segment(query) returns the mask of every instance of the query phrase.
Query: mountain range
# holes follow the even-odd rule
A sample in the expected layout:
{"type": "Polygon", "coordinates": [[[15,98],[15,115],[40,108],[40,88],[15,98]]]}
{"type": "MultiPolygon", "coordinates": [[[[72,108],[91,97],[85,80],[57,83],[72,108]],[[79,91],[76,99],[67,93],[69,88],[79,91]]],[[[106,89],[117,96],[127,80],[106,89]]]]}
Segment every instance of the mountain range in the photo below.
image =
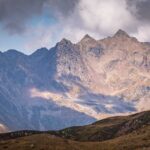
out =
{"type": "Polygon", "coordinates": [[[55,130],[65,128],[71,126],[76,126],[88,124],[100,119],[116,115],[123,115],[148,110],[150,106],[150,43],[146,42],[140,42],[134,37],[129,36],[124,30],[118,30],[114,35],[100,40],[96,40],[88,35],[86,35],[77,43],[73,43],[67,39],[63,39],[50,49],[44,48],[39,49],[30,55],[27,55],[13,49],[5,52],[0,52],[0,131],[3,132],[9,131],[30,129],[31,130],[55,130]]]}

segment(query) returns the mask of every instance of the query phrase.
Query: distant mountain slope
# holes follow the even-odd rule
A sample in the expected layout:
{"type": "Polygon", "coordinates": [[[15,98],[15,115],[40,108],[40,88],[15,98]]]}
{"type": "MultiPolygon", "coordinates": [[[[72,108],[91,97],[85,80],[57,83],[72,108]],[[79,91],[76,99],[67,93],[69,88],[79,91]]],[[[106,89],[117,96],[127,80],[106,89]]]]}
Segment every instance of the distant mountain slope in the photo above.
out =
{"type": "Polygon", "coordinates": [[[63,39],[50,49],[44,48],[39,49],[30,55],[26,55],[14,50],[10,50],[4,53],[0,52],[0,123],[12,130],[16,130],[29,129],[38,130],[61,129],[70,126],[84,125],[109,116],[122,115],[141,111],[149,109],[150,105],[149,96],[150,98],[150,48],[149,44],[140,42],[134,38],[129,36],[126,32],[119,30],[114,36],[99,40],[94,39],[88,35],[85,35],[81,41],[75,44],[66,39],[63,39]]]}
{"type": "Polygon", "coordinates": [[[13,150],[18,149],[22,150],[29,149],[50,149],[55,150],[53,149],[68,150],[72,149],[81,150],[92,150],[90,149],[99,150],[119,150],[123,149],[134,150],[139,150],[144,149],[149,150],[150,146],[150,111],[147,111],[129,116],[119,117],[115,117],[104,119],[90,125],[79,127],[74,127],[59,131],[37,132],[39,131],[22,131],[4,134],[0,134],[0,149],[4,149],[13,150]],[[76,139],[78,141],[70,140],[72,139],[76,139]],[[57,136],[53,134],[57,132],[57,136]],[[113,134],[113,136],[110,135],[113,134]]]}

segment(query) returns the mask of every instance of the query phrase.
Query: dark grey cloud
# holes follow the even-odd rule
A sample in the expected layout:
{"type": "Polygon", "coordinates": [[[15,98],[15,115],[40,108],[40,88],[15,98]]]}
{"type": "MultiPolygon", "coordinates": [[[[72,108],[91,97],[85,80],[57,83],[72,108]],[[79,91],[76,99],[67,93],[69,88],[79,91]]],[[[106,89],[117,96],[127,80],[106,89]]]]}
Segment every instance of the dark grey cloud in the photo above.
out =
{"type": "Polygon", "coordinates": [[[47,0],[47,4],[49,4],[51,9],[55,11],[56,14],[57,12],[64,16],[64,17],[69,16],[69,15],[74,9],[77,4],[78,4],[79,0],[47,0]]]}
{"type": "Polygon", "coordinates": [[[0,21],[4,26],[7,29],[12,32],[18,32],[23,31],[26,25],[26,21],[31,18],[35,15],[40,15],[38,14],[42,13],[42,10],[44,2],[43,0],[0,0],[0,21]]]}
{"type": "MultiPolygon", "coordinates": [[[[60,15],[62,17],[69,17],[70,15],[73,11],[75,7],[79,2],[81,0],[0,0],[0,24],[4,25],[4,29],[5,29],[11,33],[20,33],[24,31],[25,31],[28,21],[33,18],[31,17],[42,15],[45,11],[50,13],[50,16],[53,16],[57,18],[55,19],[59,19],[60,15]]],[[[150,21],[150,0],[125,0],[127,1],[129,10],[133,13],[136,18],[143,21],[150,21]],[[133,8],[136,8],[136,11],[133,10],[133,8]]]]}
{"type": "Polygon", "coordinates": [[[127,0],[129,8],[134,14],[137,18],[138,19],[143,21],[150,22],[150,0],[127,0]],[[131,9],[136,9],[136,11],[135,11],[131,9]]]}
{"type": "Polygon", "coordinates": [[[147,1],[142,1],[137,3],[137,7],[139,19],[141,19],[149,22],[150,20],[150,0],[145,0],[147,1]]]}
{"type": "Polygon", "coordinates": [[[45,11],[52,13],[51,15],[61,15],[65,17],[65,16],[69,15],[74,8],[78,1],[79,0],[0,0],[0,22],[4,27],[7,30],[11,33],[19,33],[25,30],[26,28],[27,23],[32,17],[40,15],[45,11]]]}

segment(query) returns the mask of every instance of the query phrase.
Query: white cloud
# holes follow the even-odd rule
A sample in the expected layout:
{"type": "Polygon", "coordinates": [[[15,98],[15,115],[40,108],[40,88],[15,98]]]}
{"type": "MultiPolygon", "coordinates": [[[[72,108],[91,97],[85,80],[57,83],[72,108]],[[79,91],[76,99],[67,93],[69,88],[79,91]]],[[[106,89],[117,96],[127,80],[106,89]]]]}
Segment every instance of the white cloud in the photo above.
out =
{"type": "Polygon", "coordinates": [[[125,0],[119,1],[121,0],[109,0],[105,1],[101,0],[92,0],[94,1],[88,0],[81,0],[81,1],[79,4],[79,13],[86,27],[87,27],[92,30],[99,31],[103,30],[106,34],[108,31],[110,35],[111,32],[114,32],[120,28],[127,28],[134,25],[135,20],[131,13],[127,10],[127,5],[125,0]]]}
{"type": "Polygon", "coordinates": [[[96,38],[101,38],[107,35],[107,36],[112,34],[118,30],[120,28],[130,32],[130,31],[135,30],[135,26],[136,27],[138,22],[131,12],[128,10],[126,0],[121,0],[123,1],[117,0],[91,0],[80,0],[80,1],[73,13],[70,17],[65,23],[67,24],[64,29],[64,35],[71,38],[71,40],[76,40],[80,38],[85,34],[89,33],[90,34],[96,38]]]}
{"type": "Polygon", "coordinates": [[[137,30],[138,31],[134,33],[133,36],[137,37],[137,39],[144,42],[144,41],[148,41],[149,43],[150,39],[150,26],[148,24],[144,24],[144,25],[139,26],[137,30]]]}
{"type": "MultiPolygon", "coordinates": [[[[128,5],[127,0],[79,0],[78,4],[75,7],[72,12],[69,12],[66,17],[63,15],[59,14],[59,16],[57,16],[58,22],[57,24],[49,27],[40,26],[42,27],[36,29],[37,34],[30,39],[30,43],[27,44],[28,49],[35,49],[44,46],[50,47],[60,40],[65,37],[73,42],[78,42],[85,34],[89,34],[95,38],[98,39],[114,34],[118,29],[122,29],[126,31],[130,34],[136,36],[139,40],[144,41],[148,41],[150,36],[150,33],[146,31],[149,30],[149,27],[142,24],[137,18],[135,14],[137,13],[136,7],[131,7],[130,10],[128,5]]],[[[32,30],[31,33],[33,32],[32,30]]]]}
{"type": "Polygon", "coordinates": [[[47,29],[43,27],[37,27],[36,30],[32,28],[28,29],[26,33],[26,37],[28,37],[24,46],[24,48],[28,50],[28,51],[25,52],[30,53],[34,51],[32,50],[40,49],[38,48],[45,47],[51,47],[53,42],[52,40],[53,38],[54,33],[50,31],[54,31],[50,28],[47,28],[47,29]]]}

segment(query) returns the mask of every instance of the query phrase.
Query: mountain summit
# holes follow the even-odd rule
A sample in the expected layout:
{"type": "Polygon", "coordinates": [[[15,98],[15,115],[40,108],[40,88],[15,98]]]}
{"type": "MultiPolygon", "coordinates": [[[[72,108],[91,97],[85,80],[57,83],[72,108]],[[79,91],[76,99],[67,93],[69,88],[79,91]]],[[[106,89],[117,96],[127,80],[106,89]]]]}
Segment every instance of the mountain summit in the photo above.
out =
{"type": "Polygon", "coordinates": [[[79,43],[86,43],[91,42],[95,42],[96,40],[89,35],[87,33],[81,40],[79,43]]]}
{"type": "Polygon", "coordinates": [[[94,40],[90,35],[86,34],[81,40],[81,41],[88,40],[94,40]]]}
{"type": "Polygon", "coordinates": [[[129,37],[129,35],[124,31],[120,29],[115,33],[115,35],[113,36],[118,37],[123,37],[121,36],[125,37],[129,37]]]}

